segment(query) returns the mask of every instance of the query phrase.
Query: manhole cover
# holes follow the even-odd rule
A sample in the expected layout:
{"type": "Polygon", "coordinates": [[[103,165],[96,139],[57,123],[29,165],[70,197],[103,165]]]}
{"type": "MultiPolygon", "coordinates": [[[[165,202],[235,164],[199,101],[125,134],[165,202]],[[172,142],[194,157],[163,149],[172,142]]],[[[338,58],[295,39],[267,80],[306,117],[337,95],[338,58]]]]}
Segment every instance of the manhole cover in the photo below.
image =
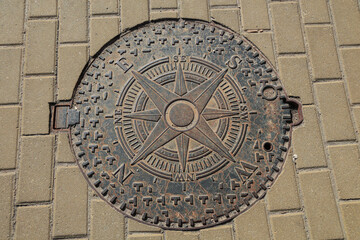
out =
{"type": "Polygon", "coordinates": [[[167,229],[192,230],[216,225],[230,220],[246,210],[263,197],[281,170],[290,141],[291,126],[302,121],[300,107],[296,102],[288,100],[276,73],[270,63],[252,43],[232,31],[211,23],[179,20],[153,23],[146,25],[124,34],[107,44],[89,65],[77,84],[69,112],[57,111],[58,117],[67,116],[67,123],[60,123],[59,126],[70,126],[71,143],[81,170],[91,186],[103,199],[120,212],[139,221],[167,229]]]}

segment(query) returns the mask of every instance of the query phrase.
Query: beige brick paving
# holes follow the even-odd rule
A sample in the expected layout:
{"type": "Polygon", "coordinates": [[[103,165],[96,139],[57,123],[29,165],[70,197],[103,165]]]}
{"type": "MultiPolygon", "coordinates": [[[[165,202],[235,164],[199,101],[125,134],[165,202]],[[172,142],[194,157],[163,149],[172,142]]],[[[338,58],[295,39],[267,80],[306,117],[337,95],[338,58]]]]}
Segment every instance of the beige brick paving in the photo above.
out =
{"type": "Polygon", "coordinates": [[[0,49],[0,76],[2,76],[0,79],[0,103],[17,103],[19,99],[19,89],[20,79],[22,54],[20,48],[11,48],[7,49],[0,49]]]}
{"type": "Polygon", "coordinates": [[[338,212],[331,185],[330,176],[329,171],[312,171],[299,174],[300,184],[304,200],[305,211],[310,229],[310,234],[312,239],[339,239],[343,238],[343,235],[340,223],[338,212]]]}
{"type": "Polygon", "coordinates": [[[271,211],[285,210],[296,209],[301,209],[300,200],[298,194],[297,183],[295,177],[295,168],[294,164],[292,160],[292,151],[290,151],[281,175],[279,177],[276,183],[272,187],[268,193],[267,199],[268,201],[268,209],[271,211]],[[287,196],[285,197],[278,197],[280,196],[287,196]]]}
{"type": "Polygon", "coordinates": [[[18,137],[18,123],[19,107],[15,106],[0,106],[0,125],[7,127],[0,128],[0,136],[6,136],[6,138],[0,138],[0,152],[2,153],[2,157],[0,159],[0,169],[14,169],[16,166],[17,147],[18,137]]]}
{"type": "Polygon", "coordinates": [[[59,31],[59,42],[82,42],[87,41],[87,0],[59,0],[59,24],[60,22],[59,31]]]}
{"type": "Polygon", "coordinates": [[[57,1],[55,0],[29,0],[28,7],[29,5],[29,17],[35,17],[56,16],[57,14],[57,1]]]}
{"type": "Polygon", "coordinates": [[[87,234],[87,209],[88,205],[87,200],[87,184],[76,166],[71,167],[58,167],[55,173],[55,184],[53,226],[53,236],[60,236],[83,235],[87,234]]]}
{"type": "Polygon", "coordinates": [[[13,203],[12,198],[13,200],[13,190],[14,174],[12,173],[8,173],[4,174],[0,174],[0,210],[1,208],[0,215],[0,239],[6,239],[10,238],[11,234],[11,222],[13,203]]]}
{"type": "Polygon", "coordinates": [[[138,24],[142,23],[148,20],[149,20],[149,0],[138,0],[136,5],[133,1],[134,0],[122,0],[121,3],[121,14],[122,18],[121,25],[122,30],[133,27],[138,24]]]}
{"type": "Polygon", "coordinates": [[[224,226],[214,227],[215,228],[205,229],[200,231],[200,240],[205,240],[210,239],[217,240],[228,239],[232,239],[233,237],[232,225],[224,225],[224,226]]]}
{"type": "Polygon", "coordinates": [[[58,82],[58,91],[57,100],[70,100],[72,96],[73,90],[79,78],[80,74],[86,63],[88,59],[88,50],[87,46],[71,45],[67,45],[58,47],[58,67],[59,65],[57,84],[58,82]]]}
{"type": "Polygon", "coordinates": [[[298,9],[298,5],[293,2],[286,2],[282,3],[271,3],[271,11],[273,19],[274,28],[275,36],[277,47],[278,53],[294,53],[305,52],[304,42],[301,28],[298,9]]]}
{"type": "Polygon", "coordinates": [[[114,37],[119,33],[119,18],[117,17],[101,17],[97,18],[91,18],[90,21],[90,54],[93,55],[108,41],[114,37]]]}
{"type": "Polygon", "coordinates": [[[238,217],[234,221],[235,225],[235,229],[236,239],[270,239],[270,235],[266,210],[266,206],[264,200],[260,201],[246,212],[238,217]]]}
{"type": "Polygon", "coordinates": [[[118,13],[118,5],[119,5],[117,0],[90,0],[90,9],[92,14],[114,14],[118,13]]]}
{"type": "Polygon", "coordinates": [[[356,201],[354,202],[344,202],[340,203],[340,205],[341,213],[343,217],[345,232],[347,239],[351,240],[353,239],[357,239],[360,235],[360,227],[359,229],[360,223],[360,213],[359,215],[360,209],[360,201],[356,201]]]}
{"type": "Polygon", "coordinates": [[[309,72],[307,68],[307,60],[305,56],[297,56],[293,57],[278,57],[279,65],[279,72],[286,91],[289,96],[302,96],[301,99],[302,104],[313,104],[313,96],[310,77],[309,72]]]}
{"type": "Polygon", "coordinates": [[[336,185],[340,199],[355,199],[360,198],[360,179],[359,175],[360,169],[360,157],[358,148],[358,144],[349,144],[347,145],[338,145],[329,147],[329,155],[333,166],[336,185]]]}
{"type": "Polygon", "coordinates": [[[45,134],[49,132],[49,117],[50,115],[48,102],[53,102],[53,87],[54,79],[51,77],[37,77],[35,78],[28,78],[24,80],[23,94],[24,102],[22,112],[22,134],[45,134]]]}
{"type": "Polygon", "coordinates": [[[324,167],[327,166],[325,157],[324,146],[321,137],[318,114],[315,107],[311,106],[303,106],[303,112],[304,122],[301,126],[294,130],[293,135],[293,141],[294,153],[297,157],[296,162],[296,167],[299,168],[324,167]]]}
{"type": "Polygon", "coordinates": [[[354,131],[350,115],[344,87],[344,84],[340,82],[330,82],[326,83],[321,83],[315,84],[315,89],[319,104],[321,114],[321,118],[324,130],[325,139],[328,141],[343,140],[351,140],[355,139],[354,131]]]}
{"type": "Polygon", "coordinates": [[[344,1],[334,0],[330,0],[331,6],[332,8],[337,35],[340,45],[345,45],[360,44],[360,27],[359,29],[360,21],[360,17],[359,4],[357,0],[348,0],[344,1]]]}
{"type": "Polygon", "coordinates": [[[358,61],[360,57],[360,48],[346,48],[348,49],[343,49],[340,51],[343,59],[345,78],[345,82],[346,82],[349,93],[350,104],[351,103],[360,103],[360,82],[357,74],[356,73],[360,71],[360,62],[358,61]]]}
{"type": "Polygon", "coordinates": [[[160,232],[161,230],[160,228],[144,224],[142,224],[134,220],[130,219],[128,221],[128,231],[131,232],[160,232]]]}
{"type": "Polygon", "coordinates": [[[176,19],[178,16],[178,11],[170,10],[162,10],[158,11],[154,11],[150,13],[150,18],[151,20],[166,19],[176,19]]]}
{"type": "Polygon", "coordinates": [[[309,50],[310,60],[312,67],[313,75],[314,79],[331,79],[340,78],[341,76],[340,68],[336,49],[332,27],[326,26],[312,26],[310,25],[305,28],[307,39],[309,46],[309,50]]]}
{"type": "Polygon", "coordinates": [[[304,22],[307,23],[329,23],[330,19],[328,11],[327,1],[325,0],[316,0],[312,1],[304,0],[300,0],[300,5],[303,18],[304,22]]]}
{"type": "Polygon", "coordinates": [[[121,240],[125,239],[125,223],[124,216],[120,214],[114,209],[110,207],[107,203],[100,199],[98,200],[91,200],[91,217],[92,215],[91,224],[91,234],[90,239],[93,240],[99,239],[116,240],[121,240]]]}
{"type": "Polygon", "coordinates": [[[288,213],[290,214],[273,215],[270,217],[270,221],[272,226],[273,235],[274,239],[287,239],[296,240],[307,239],[306,233],[304,227],[304,223],[303,214],[301,213],[288,213]]]}
{"type": "Polygon", "coordinates": [[[210,0],[210,6],[222,6],[233,5],[237,5],[237,1],[235,0],[210,0]]]}
{"type": "Polygon", "coordinates": [[[52,191],[52,171],[53,144],[54,136],[30,136],[28,137],[22,137],[21,152],[19,170],[19,179],[17,189],[17,195],[16,197],[17,203],[28,202],[33,202],[50,201],[52,197],[51,195],[52,191]]]}
{"type": "Polygon", "coordinates": [[[208,4],[207,0],[196,0],[198,1],[190,0],[181,0],[180,5],[180,17],[183,18],[188,18],[199,19],[207,21],[209,20],[208,5],[208,4]]]}
{"type": "Polygon", "coordinates": [[[239,20],[238,13],[239,12],[238,9],[215,9],[210,11],[210,14],[213,20],[223,24],[224,25],[232,29],[237,32],[240,32],[239,20]]]}
{"type": "Polygon", "coordinates": [[[0,5],[0,150],[0,239],[74,239],[179,240],[222,239],[226,240],[245,239],[359,239],[360,211],[359,153],[360,111],[359,77],[360,39],[360,13],[358,0],[305,0],[283,1],[258,0],[41,0],[1,0],[0,5]],[[74,87],[84,66],[105,43],[123,31],[150,20],[178,17],[214,21],[229,27],[245,36],[257,46],[277,69],[288,95],[295,97],[304,104],[303,109],[304,120],[302,125],[294,128],[291,148],[281,174],[264,199],[228,224],[203,230],[190,232],[165,231],[124,217],[105,203],[89,188],[74,161],[74,157],[69,145],[66,132],[50,132],[50,103],[71,99],[74,87]]]}
{"type": "Polygon", "coordinates": [[[75,162],[75,156],[74,156],[70,147],[68,133],[66,132],[60,132],[58,135],[57,142],[56,161],[56,162],[63,163],[70,163],[75,162]]]}
{"type": "Polygon", "coordinates": [[[360,133],[360,106],[356,107],[355,107],[352,109],[354,116],[356,127],[357,134],[359,137],[360,133]]]}
{"type": "Polygon", "coordinates": [[[25,65],[25,74],[53,73],[55,70],[55,52],[56,30],[56,26],[57,24],[55,20],[34,20],[28,22],[27,27],[26,33],[25,58],[26,58],[25,65]]]}
{"type": "Polygon", "coordinates": [[[15,240],[27,240],[32,239],[41,240],[45,240],[49,239],[50,233],[50,206],[29,206],[27,207],[18,207],[17,210],[16,220],[17,224],[15,230],[15,240]]]}
{"type": "Polygon", "coordinates": [[[267,2],[266,0],[242,0],[240,1],[241,11],[241,17],[242,23],[244,30],[255,29],[270,29],[270,25],[268,13],[267,2]]]}
{"type": "Polygon", "coordinates": [[[25,13],[24,8],[24,0],[2,0],[0,3],[0,44],[18,44],[23,42],[24,14],[25,13]]]}
{"type": "Polygon", "coordinates": [[[174,9],[177,8],[178,5],[177,0],[151,0],[150,3],[151,10],[152,9],[166,9],[170,8],[174,9]]]}
{"type": "Polygon", "coordinates": [[[161,240],[163,239],[163,235],[159,234],[133,234],[128,237],[129,240],[161,240]]]}
{"type": "Polygon", "coordinates": [[[196,232],[189,232],[171,231],[165,231],[165,238],[168,239],[173,239],[190,240],[197,240],[199,239],[199,235],[198,231],[196,232]]]}

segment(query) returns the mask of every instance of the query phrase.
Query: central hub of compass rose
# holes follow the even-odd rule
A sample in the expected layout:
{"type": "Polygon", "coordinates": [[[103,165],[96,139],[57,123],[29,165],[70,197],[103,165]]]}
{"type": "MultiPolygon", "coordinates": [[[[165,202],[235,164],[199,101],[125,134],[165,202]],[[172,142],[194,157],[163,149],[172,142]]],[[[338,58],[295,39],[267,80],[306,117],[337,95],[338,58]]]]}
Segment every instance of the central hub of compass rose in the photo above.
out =
{"type": "MultiPolygon", "coordinates": [[[[139,72],[133,71],[134,78],[137,80],[156,107],[155,109],[137,112],[124,116],[133,119],[139,119],[147,121],[153,121],[158,118],[156,125],[146,140],[141,148],[131,162],[132,165],[143,159],[170,141],[176,139],[179,160],[182,170],[185,172],[189,149],[189,139],[193,139],[216,152],[222,157],[231,161],[235,162],[232,156],[219,138],[209,125],[203,113],[209,101],[227,73],[227,69],[220,71],[214,76],[190,91],[187,90],[185,76],[181,64],[178,64],[175,78],[175,89],[172,91],[150,80],[139,72]]],[[[232,116],[239,113],[221,110],[213,110],[211,119],[222,118],[232,116]]]]}
{"type": "Polygon", "coordinates": [[[179,100],[170,104],[167,109],[166,114],[166,119],[168,124],[176,130],[182,131],[186,130],[185,131],[189,129],[196,124],[199,117],[198,112],[193,104],[189,102],[183,100],[179,100]]]}

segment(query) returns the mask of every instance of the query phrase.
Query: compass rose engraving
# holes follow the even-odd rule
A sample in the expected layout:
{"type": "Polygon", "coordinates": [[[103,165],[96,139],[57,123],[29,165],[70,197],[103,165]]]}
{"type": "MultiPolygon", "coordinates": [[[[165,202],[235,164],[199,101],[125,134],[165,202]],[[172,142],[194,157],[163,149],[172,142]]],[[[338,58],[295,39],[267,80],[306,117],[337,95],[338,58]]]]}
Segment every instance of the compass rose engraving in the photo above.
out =
{"type": "Polygon", "coordinates": [[[190,91],[187,90],[185,76],[181,64],[179,64],[175,75],[175,86],[173,92],[157,83],[148,79],[148,78],[138,72],[131,71],[135,78],[155,105],[156,109],[142,111],[129,114],[124,116],[133,119],[157,122],[154,128],[130,163],[134,165],[170,141],[176,139],[179,162],[183,172],[185,172],[189,150],[189,141],[194,140],[216,152],[222,157],[230,161],[235,162],[234,158],[229,152],[220,139],[206,121],[235,116],[237,112],[221,109],[206,108],[209,101],[227,73],[227,69],[222,70],[209,79],[190,91]]]}

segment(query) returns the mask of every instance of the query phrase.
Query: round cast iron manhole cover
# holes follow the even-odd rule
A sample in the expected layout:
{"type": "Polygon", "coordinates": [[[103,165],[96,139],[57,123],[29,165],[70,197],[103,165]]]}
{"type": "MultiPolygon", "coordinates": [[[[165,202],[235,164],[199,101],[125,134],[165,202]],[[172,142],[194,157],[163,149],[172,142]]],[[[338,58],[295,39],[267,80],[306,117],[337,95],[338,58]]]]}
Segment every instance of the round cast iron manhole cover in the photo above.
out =
{"type": "Polygon", "coordinates": [[[167,229],[193,230],[216,225],[230,220],[246,210],[262,197],[281,171],[290,142],[291,126],[301,121],[300,105],[288,99],[277,75],[270,63],[254,45],[243,37],[227,29],[212,23],[179,20],[151,23],[121,35],[103,47],[81,76],[74,94],[71,108],[80,112],[80,122],[70,127],[71,143],[81,170],[91,186],[103,199],[120,212],[139,221],[167,229]]]}

